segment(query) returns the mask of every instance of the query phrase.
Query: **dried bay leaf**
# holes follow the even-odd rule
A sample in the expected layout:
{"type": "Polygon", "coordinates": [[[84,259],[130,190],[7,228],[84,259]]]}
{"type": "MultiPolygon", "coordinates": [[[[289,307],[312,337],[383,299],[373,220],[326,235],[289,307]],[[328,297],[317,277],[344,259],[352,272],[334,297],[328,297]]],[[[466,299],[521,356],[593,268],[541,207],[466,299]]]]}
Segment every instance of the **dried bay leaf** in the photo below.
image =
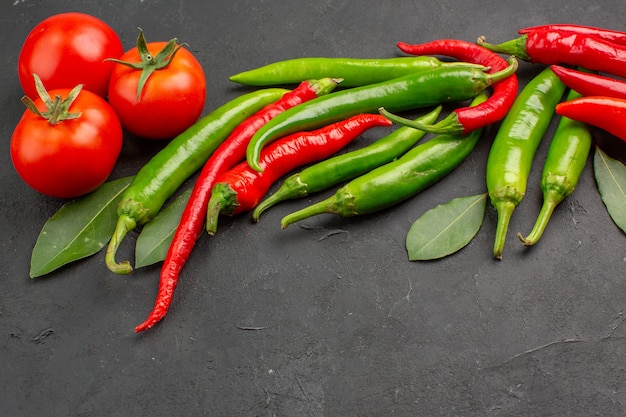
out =
{"type": "Polygon", "coordinates": [[[438,259],[456,252],[464,247],[474,238],[483,222],[487,198],[487,193],[477,195],[455,198],[444,204],[434,207],[425,213],[413,223],[407,234],[406,241],[406,247],[410,261],[429,260],[438,259]]]}
{"type": "Polygon", "coordinates": [[[626,232],[626,166],[619,161],[610,157],[598,147],[596,147],[593,164],[594,168],[594,175],[601,198],[605,205],[609,214],[615,223],[622,231],[626,232]]]}
{"type": "Polygon", "coordinates": [[[35,278],[51,272],[71,262],[87,257],[96,253],[106,246],[114,231],[117,220],[117,207],[123,192],[129,185],[133,177],[131,176],[107,182],[91,193],[66,204],[61,207],[44,225],[35,244],[31,257],[30,270],[30,277],[35,278]]]}
{"type": "Polygon", "coordinates": [[[148,223],[143,228],[137,239],[135,251],[135,268],[145,267],[164,260],[187,203],[190,197],[192,189],[190,188],[182,193],[170,204],[162,210],[148,223]]]}

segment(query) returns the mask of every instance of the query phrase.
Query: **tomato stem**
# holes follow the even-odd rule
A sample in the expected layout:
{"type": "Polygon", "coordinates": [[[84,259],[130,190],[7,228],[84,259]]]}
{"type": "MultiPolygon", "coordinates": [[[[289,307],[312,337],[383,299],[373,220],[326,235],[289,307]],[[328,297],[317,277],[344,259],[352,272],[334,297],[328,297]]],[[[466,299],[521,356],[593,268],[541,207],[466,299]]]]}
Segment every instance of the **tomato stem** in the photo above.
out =
{"type": "Polygon", "coordinates": [[[177,38],[171,39],[156,55],[152,55],[149,50],[144,35],[143,30],[139,27],[139,33],[136,44],[137,49],[140,55],[141,61],[136,63],[123,61],[109,57],[107,60],[138,70],[142,70],[137,87],[137,101],[139,101],[145,84],[154,71],[167,67],[174,57],[180,48],[188,44],[177,44],[177,38]]]}
{"type": "Polygon", "coordinates": [[[74,119],[81,117],[82,112],[73,113],[69,112],[69,108],[76,99],[84,85],[80,84],[73,88],[65,99],[56,94],[53,101],[44,86],[40,78],[37,74],[33,74],[34,79],[37,92],[46,107],[46,111],[41,112],[32,99],[27,96],[23,96],[21,100],[29,110],[48,121],[51,125],[55,125],[62,121],[74,119]]]}

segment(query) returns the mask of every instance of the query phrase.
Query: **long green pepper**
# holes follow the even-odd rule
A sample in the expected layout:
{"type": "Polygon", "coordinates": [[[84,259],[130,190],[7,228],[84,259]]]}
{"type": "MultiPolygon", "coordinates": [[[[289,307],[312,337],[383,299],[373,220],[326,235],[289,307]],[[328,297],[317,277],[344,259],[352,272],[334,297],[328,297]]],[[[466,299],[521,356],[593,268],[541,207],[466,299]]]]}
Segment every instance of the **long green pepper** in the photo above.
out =
{"type": "MultiPolygon", "coordinates": [[[[464,136],[441,134],[411,149],[401,157],[354,179],[338,189],[333,196],[285,216],[281,222],[281,227],[285,228],[290,224],[318,214],[327,213],[334,213],[344,217],[369,214],[395,205],[412,197],[441,179],[461,164],[473,150],[481,135],[483,129],[477,129],[464,136]]],[[[479,95],[472,101],[472,105],[477,105],[487,100],[485,93],[479,95]]]]}
{"type": "Polygon", "coordinates": [[[129,274],[133,270],[128,260],[118,264],[115,259],[116,251],[126,234],[137,226],[145,224],[155,216],[169,197],[178,189],[183,182],[202,166],[211,154],[228,136],[237,125],[265,106],[277,100],[290,90],[279,88],[269,88],[242,95],[228,102],[202,118],[189,128],[171,141],[140,169],[123,195],[118,207],[118,220],[116,228],[107,248],[105,259],[107,267],[113,272],[120,274],[129,274]]]}
{"type": "Polygon", "coordinates": [[[565,86],[548,67],[529,81],[519,94],[500,126],[492,144],[486,165],[486,180],[487,188],[492,205],[496,208],[498,218],[493,250],[493,254],[496,259],[501,259],[509,223],[513,212],[522,200],[526,191],[528,177],[536,151],[553,117],[555,110],[565,91],[565,86]]]}
{"type": "Polygon", "coordinates": [[[442,67],[420,72],[383,82],[335,92],[315,99],[288,110],[273,119],[257,131],[249,143],[246,154],[247,163],[258,172],[262,171],[259,161],[260,152],[264,146],[288,134],[303,130],[311,130],[362,113],[377,112],[379,108],[384,107],[390,111],[403,111],[437,105],[447,102],[464,101],[475,97],[491,85],[513,74],[517,69],[517,61],[512,58],[510,66],[499,72],[487,73],[487,67],[473,65],[442,67]]]}
{"type": "Polygon", "coordinates": [[[367,59],[335,57],[305,57],[279,61],[230,76],[228,80],[242,84],[254,86],[265,86],[293,84],[309,79],[318,79],[327,77],[343,79],[341,87],[354,87],[377,83],[422,71],[441,67],[474,65],[458,62],[445,62],[430,56],[413,56],[411,57],[402,57],[375,59],[367,59]]]}
{"type": "MultiPolygon", "coordinates": [[[[519,232],[518,237],[525,246],[531,246],[537,243],[543,234],[555,208],[566,198],[573,193],[584,169],[591,149],[592,139],[591,127],[587,124],[561,116],[549,147],[542,174],[541,185],[543,203],[537,219],[529,235],[525,237],[519,232]]],[[[567,101],[583,96],[574,90],[570,90],[566,98],[567,101]]]]}
{"type": "MultiPolygon", "coordinates": [[[[286,179],[278,190],[260,203],[252,213],[253,220],[257,221],[263,212],[280,201],[298,198],[327,189],[332,186],[354,178],[382,165],[392,161],[408,151],[412,147],[424,136],[425,132],[409,127],[403,126],[386,136],[363,148],[335,156],[305,168],[300,172],[292,175],[286,179]]],[[[443,108],[439,106],[430,112],[416,119],[423,123],[434,123],[443,108]]]]}

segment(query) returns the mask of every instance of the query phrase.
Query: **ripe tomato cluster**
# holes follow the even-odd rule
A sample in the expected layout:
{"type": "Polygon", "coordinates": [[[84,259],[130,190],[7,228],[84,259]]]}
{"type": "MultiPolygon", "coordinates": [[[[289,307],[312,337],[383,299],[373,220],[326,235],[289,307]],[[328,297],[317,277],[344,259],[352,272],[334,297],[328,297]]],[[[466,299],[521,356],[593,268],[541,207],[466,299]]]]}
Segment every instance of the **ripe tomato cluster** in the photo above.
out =
{"type": "Polygon", "coordinates": [[[46,195],[62,198],[78,197],[96,189],[109,177],[121,152],[124,130],[140,138],[159,140],[171,139],[184,131],[198,119],[203,110],[206,97],[206,81],[202,66],[190,51],[173,39],[169,42],[146,42],[141,31],[136,45],[124,53],[122,41],[110,26],[96,17],[83,13],[72,12],[52,15],[34,27],[25,40],[18,58],[18,78],[25,94],[23,101],[27,108],[13,132],[10,148],[12,161],[17,172],[28,185],[46,195]]]}

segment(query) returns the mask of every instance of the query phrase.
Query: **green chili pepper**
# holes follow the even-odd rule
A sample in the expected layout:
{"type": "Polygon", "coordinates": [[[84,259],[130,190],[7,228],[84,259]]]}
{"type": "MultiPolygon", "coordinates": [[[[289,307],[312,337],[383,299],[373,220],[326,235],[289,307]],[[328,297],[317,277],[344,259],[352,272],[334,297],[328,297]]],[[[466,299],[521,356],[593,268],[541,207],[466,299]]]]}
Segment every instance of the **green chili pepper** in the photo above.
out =
{"type": "MultiPolygon", "coordinates": [[[[587,124],[570,119],[566,117],[561,117],[549,147],[542,174],[541,187],[543,198],[543,204],[535,224],[529,235],[525,237],[519,232],[518,237],[525,246],[534,245],[541,237],[556,206],[572,193],[576,187],[581,174],[586,164],[591,147],[592,141],[591,127],[587,124]]],[[[570,100],[583,96],[574,90],[570,90],[565,100],[570,100]]]]}
{"type": "Polygon", "coordinates": [[[298,58],[275,62],[270,64],[236,74],[230,77],[230,81],[246,85],[259,86],[281,85],[298,83],[307,79],[316,79],[328,77],[343,79],[342,86],[347,87],[361,86],[380,82],[418,72],[446,66],[473,66],[475,65],[462,62],[444,62],[434,57],[426,56],[415,56],[377,59],[339,58],[313,57],[298,58]]]}
{"type": "MultiPolygon", "coordinates": [[[[441,134],[413,148],[396,160],[374,169],[352,180],[337,190],[333,196],[285,216],[281,222],[281,227],[285,228],[290,224],[318,214],[327,213],[334,213],[344,217],[368,214],[390,207],[414,196],[452,171],[471,153],[480,137],[483,129],[475,130],[464,136],[441,134]]],[[[479,95],[473,100],[472,105],[477,105],[487,100],[485,93],[479,95]]]]}
{"type": "Polygon", "coordinates": [[[248,145],[246,156],[249,165],[258,172],[263,170],[258,162],[261,149],[269,143],[285,135],[303,130],[311,130],[346,118],[361,113],[377,112],[379,108],[384,107],[391,111],[401,111],[437,105],[445,102],[462,101],[475,97],[489,86],[513,74],[517,68],[517,61],[512,57],[510,66],[499,72],[487,73],[487,68],[479,66],[443,67],[420,72],[383,82],[344,90],[326,95],[290,109],[270,121],[255,134],[248,145]]]}
{"type": "MultiPolygon", "coordinates": [[[[382,165],[392,161],[408,151],[412,147],[424,136],[425,132],[409,127],[403,126],[381,139],[366,147],[338,155],[308,167],[286,179],[278,190],[260,203],[254,210],[252,214],[253,219],[257,221],[262,213],[275,204],[281,201],[303,197],[326,189],[332,186],[354,178],[382,165]]],[[[437,108],[416,120],[424,123],[433,123],[439,115],[442,107],[438,106],[437,108]]]]}
{"type": "Polygon", "coordinates": [[[487,161],[486,174],[486,184],[492,205],[496,208],[498,217],[493,251],[495,259],[501,259],[508,227],[513,212],[522,200],[526,190],[527,182],[534,156],[542,138],[546,131],[554,114],[556,105],[561,99],[566,87],[548,67],[527,83],[514,102],[509,112],[503,120],[493,141],[487,161]]]}
{"type": "Polygon", "coordinates": [[[240,96],[223,105],[201,119],[185,131],[173,139],[146,164],[140,169],[123,195],[118,207],[118,220],[115,231],[109,243],[105,257],[106,266],[113,272],[121,274],[131,273],[132,269],[129,262],[117,263],[115,259],[115,253],[125,235],[139,225],[145,224],[155,216],[169,197],[178,189],[181,184],[203,165],[210,155],[227,137],[235,127],[264,106],[276,101],[289,90],[277,88],[260,90],[240,96]]]}

